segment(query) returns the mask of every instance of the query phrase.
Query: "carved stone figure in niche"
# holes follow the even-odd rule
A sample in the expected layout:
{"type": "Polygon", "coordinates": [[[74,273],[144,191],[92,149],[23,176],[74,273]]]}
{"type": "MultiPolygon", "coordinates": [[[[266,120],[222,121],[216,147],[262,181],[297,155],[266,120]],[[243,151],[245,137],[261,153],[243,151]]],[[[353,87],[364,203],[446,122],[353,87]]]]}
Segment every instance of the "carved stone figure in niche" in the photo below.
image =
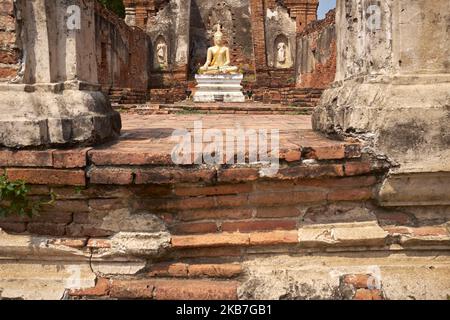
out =
{"type": "Polygon", "coordinates": [[[279,44],[278,42],[278,47],[277,56],[278,62],[280,65],[284,65],[286,62],[286,44],[282,42],[280,42],[279,44]]]}
{"type": "Polygon", "coordinates": [[[235,74],[238,72],[238,68],[230,65],[230,49],[224,45],[223,39],[223,35],[220,24],[217,25],[217,30],[214,36],[214,46],[209,48],[207,52],[207,60],[203,67],[199,69],[199,74],[235,74]]]}
{"type": "Polygon", "coordinates": [[[155,51],[155,69],[166,69],[168,66],[168,48],[165,40],[163,37],[159,37],[156,42],[155,51]]]}
{"type": "Polygon", "coordinates": [[[288,38],[283,35],[279,35],[281,36],[278,36],[275,42],[275,49],[274,47],[275,55],[275,67],[278,68],[289,68],[293,66],[292,60],[290,52],[289,43],[288,38]]]}

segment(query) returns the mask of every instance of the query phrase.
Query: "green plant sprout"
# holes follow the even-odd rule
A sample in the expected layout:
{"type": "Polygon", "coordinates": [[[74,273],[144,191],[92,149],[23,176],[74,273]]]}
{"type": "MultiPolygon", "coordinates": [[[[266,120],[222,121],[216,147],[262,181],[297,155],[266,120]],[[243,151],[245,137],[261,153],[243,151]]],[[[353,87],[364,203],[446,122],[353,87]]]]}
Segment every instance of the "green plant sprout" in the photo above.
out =
{"type": "Polygon", "coordinates": [[[4,172],[0,177],[0,217],[5,217],[9,215],[29,216],[30,217],[38,215],[42,205],[53,205],[55,201],[56,196],[52,190],[50,192],[50,201],[34,201],[30,200],[28,195],[29,189],[23,180],[10,181],[4,172]]]}

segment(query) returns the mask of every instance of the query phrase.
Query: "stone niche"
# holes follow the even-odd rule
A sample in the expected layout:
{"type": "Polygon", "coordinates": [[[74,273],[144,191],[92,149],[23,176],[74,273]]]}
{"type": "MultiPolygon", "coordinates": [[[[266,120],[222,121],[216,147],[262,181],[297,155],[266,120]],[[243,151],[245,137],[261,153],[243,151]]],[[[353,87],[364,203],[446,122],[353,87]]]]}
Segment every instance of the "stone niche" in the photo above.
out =
{"type": "Polygon", "coordinates": [[[155,70],[163,70],[167,69],[168,65],[169,50],[165,37],[161,35],[159,36],[158,36],[153,47],[154,49],[154,64],[153,66],[155,70]]]}
{"type": "Polygon", "coordinates": [[[158,58],[158,46],[165,46],[166,70],[169,66],[173,66],[175,61],[174,51],[170,50],[170,48],[174,48],[176,44],[175,26],[173,17],[174,13],[174,3],[173,2],[165,4],[157,14],[156,16],[152,17],[147,27],[146,32],[150,35],[153,61],[153,71],[162,71],[161,64],[158,58]]]}
{"type": "Polygon", "coordinates": [[[278,4],[273,11],[268,7],[265,19],[266,45],[266,50],[268,66],[272,68],[281,69],[293,68],[295,62],[294,60],[296,48],[296,21],[290,17],[288,9],[278,4]]]}
{"type": "Polygon", "coordinates": [[[19,0],[14,2],[18,34],[17,42],[20,46],[23,64],[19,76],[13,83],[0,84],[0,146],[19,148],[26,147],[56,145],[92,144],[110,139],[118,135],[121,127],[120,115],[113,111],[105,96],[101,92],[98,84],[97,67],[95,56],[95,38],[94,3],[84,3],[84,1],[31,1],[19,0]]]}
{"type": "Polygon", "coordinates": [[[189,48],[189,36],[190,0],[172,0],[159,3],[158,9],[153,15],[149,15],[144,29],[151,39],[151,62],[152,68],[150,87],[165,87],[174,85],[174,79],[178,82],[186,80],[189,48]]]}
{"type": "Polygon", "coordinates": [[[190,30],[190,39],[189,70],[191,75],[197,73],[198,68],[205,63],[207,50],[212,44],[213,34],[216,30],[215,26],[219,23],[222,25],[226,44],[230,49],[231,59],[232,65],[236,65],[242,69],[246,75],[254,72],[254,64],[253,43],[250,19],[249,0],[191,0],[191,7],[190,30]]]}

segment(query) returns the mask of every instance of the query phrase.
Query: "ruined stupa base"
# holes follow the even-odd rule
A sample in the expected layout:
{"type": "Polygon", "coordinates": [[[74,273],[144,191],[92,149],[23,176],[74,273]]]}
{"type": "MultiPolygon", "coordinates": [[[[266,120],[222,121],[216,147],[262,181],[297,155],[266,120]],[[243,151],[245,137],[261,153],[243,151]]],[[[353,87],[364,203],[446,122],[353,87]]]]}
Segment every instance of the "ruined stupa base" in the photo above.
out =
{"type": "Polygon", "coordinates": [[[104,94],[99,90],[99,86],[77,81],[67,81],[69,82],[30,85],[26,84],[6,84],[0,85],[0,107],[4,115],[0,121],[0,146],[12,148],[37,147],[59,145],[90,145],[106,141],[119,135],[121,128],[120,114],[113,110],[104,94]]]}
{"type": "Polygon", "coordinates": [[[217,75],[196,75],[195,77],[197,82],[196,91],[193,98],[195,102],[201,103],[222,102],[245,102],[245,97],[242,91],[243,88],[241,84],[243,78],[243,74],[221,74],[217,75]]]}
{"type": "Polygon", "coordinates": [[[314,129],[330,135],[358,135],[363,136],[370,140],[377,153],[387,154],[397,162],[403,164],[429,158],[440,150],[444,151],[449,149],[449,140],[446,133],[450,124],[448,117],[448,106],[450,102],[450,78],[446,76],[411,76],[382,77],[361,81],[357,79],[334,83],[332,88],[325,91],[319,104],[315,110],[312,119],[314,129]]]}
{"type": "Polygon", "coordinates": [[[315,110],[312,119],[314,129],[330,136],[342,138],[347,136],[358,137],[376,154],[387,157],[394,166],[379,190],[378,201],[383,206],[445,206],[450,204],[450,198],[441,190],[447,190],[450,179],[450,167],[448,161],[450,142],[448,131],[449,126],[448,107],[450,103],[450,82],[448,76],[420,75],[413,77],[405,76],[383,77],[376,79],[367,79],[363,82],[357,79],[334,83],[333,87],[325,91],[319,105],[315,110]]]}

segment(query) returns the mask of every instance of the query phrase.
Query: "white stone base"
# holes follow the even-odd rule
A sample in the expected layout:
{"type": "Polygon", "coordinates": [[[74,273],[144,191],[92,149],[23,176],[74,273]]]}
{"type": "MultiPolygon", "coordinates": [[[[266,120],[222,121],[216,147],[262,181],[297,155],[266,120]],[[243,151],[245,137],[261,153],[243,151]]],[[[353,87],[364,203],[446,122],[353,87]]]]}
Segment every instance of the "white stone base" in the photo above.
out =
{"type": "Polygon", "coordinates": [[[243,74],[223,74],[221,75],[196,75],[195,77],[197,82],[196,91],[193,98],[195,102],[245,102],[245,97],[242,91],[242,87],[241,83],[243,79],[243,74]]]}

